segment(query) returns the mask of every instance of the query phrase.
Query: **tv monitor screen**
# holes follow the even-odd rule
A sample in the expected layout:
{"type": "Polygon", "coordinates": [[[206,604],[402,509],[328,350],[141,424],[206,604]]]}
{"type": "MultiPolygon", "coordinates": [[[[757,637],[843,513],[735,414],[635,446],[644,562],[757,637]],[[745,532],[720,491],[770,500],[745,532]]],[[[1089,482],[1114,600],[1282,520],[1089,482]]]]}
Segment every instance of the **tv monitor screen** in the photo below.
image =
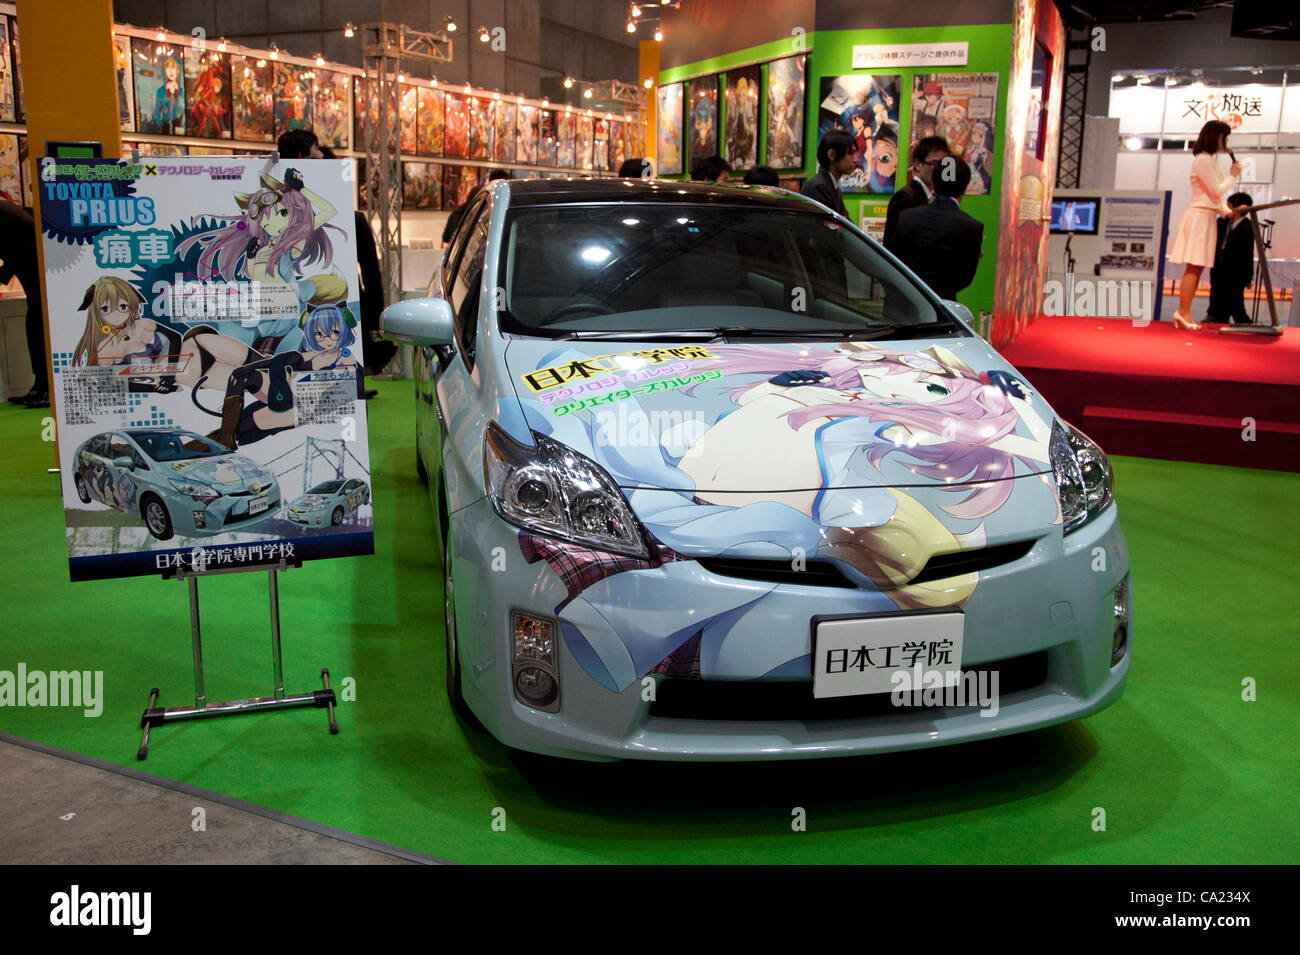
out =
{"type": "Polygon", "coordinates": [[[1065,198],[1052,200],[1050,228],[1051,233],[1070,233],[1095,235],[1098,231],[1099,207],[1099,198],[1065,198]]]}

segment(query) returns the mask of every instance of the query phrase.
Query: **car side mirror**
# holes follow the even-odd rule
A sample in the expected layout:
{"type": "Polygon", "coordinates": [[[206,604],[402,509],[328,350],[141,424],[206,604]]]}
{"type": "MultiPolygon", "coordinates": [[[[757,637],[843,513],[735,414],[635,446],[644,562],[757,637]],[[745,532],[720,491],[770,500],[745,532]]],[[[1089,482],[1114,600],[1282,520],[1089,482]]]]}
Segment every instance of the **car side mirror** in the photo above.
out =
{"type": "Polygon", "coordinates": [[[944,303],[953,314],[971,328],[975,328],[975,320],[973,315],[967,307],[953,300],[944,300],[944,303]]]}
{"type": "Polygon", "coordinates": [[[128,469],[134,471],[135,469],[135,465],[133,459],[128,456],[119,456],[113,460],[114,467],[128,469]]]}
{"type": "Polygon", "coordinates": [[[392,304],[383,311],[380,321],[382,336],[391,340],[426,347],[446,346],[452,344],[454,337],[454,315],[450,304],[444,298],[417,298],[392,304]]]}

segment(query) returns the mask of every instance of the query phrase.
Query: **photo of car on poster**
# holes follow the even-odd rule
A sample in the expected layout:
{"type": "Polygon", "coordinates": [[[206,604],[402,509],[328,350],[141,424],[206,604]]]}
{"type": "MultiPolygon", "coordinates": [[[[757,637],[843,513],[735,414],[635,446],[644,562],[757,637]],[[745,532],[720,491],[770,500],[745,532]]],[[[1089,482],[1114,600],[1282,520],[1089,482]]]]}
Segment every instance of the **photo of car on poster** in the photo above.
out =
{"type": "Polygon", "coordinates": [[[76,580],[165,573],[181,569],[223,569],[373,552],[356,256],[350,160],[300,160],[272,165],[259,158],[202,156],[145,161],[70,160],[51,165],[39,185],[60,460],[71,578],[76,580]],[[320,522],[303,500],[336,501],[320,522]]]}

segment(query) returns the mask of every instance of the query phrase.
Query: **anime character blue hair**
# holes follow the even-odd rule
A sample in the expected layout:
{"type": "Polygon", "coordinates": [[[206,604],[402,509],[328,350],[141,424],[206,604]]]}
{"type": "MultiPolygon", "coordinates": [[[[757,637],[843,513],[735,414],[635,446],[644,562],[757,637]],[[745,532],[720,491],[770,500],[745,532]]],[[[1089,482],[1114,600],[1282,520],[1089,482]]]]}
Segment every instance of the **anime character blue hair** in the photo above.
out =
{"type": "Polygon", "coordinates": [[[321,339],[337,333],[338,341],[335,347],[341,350],[349,347],[357,341],[354,330],[356,319],[347,307],[334,304],[329,304],[316,307],[309,307],[305,314],[302,325],[303,333],[308,351],[319,350],[321,339]]]}

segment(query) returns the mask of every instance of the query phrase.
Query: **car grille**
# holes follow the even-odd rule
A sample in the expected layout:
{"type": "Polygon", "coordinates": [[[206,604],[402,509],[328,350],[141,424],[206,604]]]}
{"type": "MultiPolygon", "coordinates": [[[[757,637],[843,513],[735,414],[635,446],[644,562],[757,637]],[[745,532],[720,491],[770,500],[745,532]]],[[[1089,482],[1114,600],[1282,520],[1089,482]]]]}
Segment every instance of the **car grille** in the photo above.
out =
{"type": "MultiPolygon", "coordinates": [[[[752,559],[725,557],[697,558],[697,562],[707,570],[718,575],[772,583],[843,588],[858,587],[833,562],[817,560],[808,561],[802,570],[793,569],[790,560],[752,559]]],[[[1032,549],[1036,540],[1028,540],[933,556],[909,583],[917,584],[986,570],[1021,559],[1032,549]]]]}
{"type": "MultiPolygon", "coordinates": [[[[891,693],[821,699],[813,698],[812,680],[790,681],[733,681],[668,678],[658,684],[649,714],[656,718],[694,720],[764,722],[842,720],[869,718],[922,709],[934,713],[936,708],[914,706],[910,703],[894,706],[891,693]]],[[[999,672],[998,695],[1003,698],[1008,694],[1042,686],[1047,680],[1047,651],[1039,652],[965,668],[962,673],[999,672]]]]}

